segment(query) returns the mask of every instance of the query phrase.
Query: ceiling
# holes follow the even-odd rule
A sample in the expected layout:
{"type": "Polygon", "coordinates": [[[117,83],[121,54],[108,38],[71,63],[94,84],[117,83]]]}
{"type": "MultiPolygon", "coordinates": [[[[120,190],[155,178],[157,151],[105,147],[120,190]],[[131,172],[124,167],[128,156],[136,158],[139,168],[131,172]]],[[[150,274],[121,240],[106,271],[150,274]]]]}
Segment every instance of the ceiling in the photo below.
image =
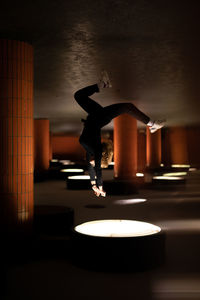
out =
{"type": "Polygon", "coordinates": [[[32,43],[34,48],[34,118],[49,118],[52,132],[80,132],[82,126],[79,118],[85,117],[85,112],[78,106],[73,97],[74,92],[80,88],[98,81],[100,71],[105,68],[110,75],[113,87],[95,95],[94,99],[98,101],[104,106],[117,102],[130,101],[152,118],[167,118],[167,126],[178,125],[195,125],[200,123],[199,113],[200,109],[199,97],[200,93],[200,21],[199,17],[200,7],[200,2],[195,0],[176,0],[170,1],[150,0],[55,0],[25,1],[7,1],[0,4],[0,37],[23,39],[32,43]]]}

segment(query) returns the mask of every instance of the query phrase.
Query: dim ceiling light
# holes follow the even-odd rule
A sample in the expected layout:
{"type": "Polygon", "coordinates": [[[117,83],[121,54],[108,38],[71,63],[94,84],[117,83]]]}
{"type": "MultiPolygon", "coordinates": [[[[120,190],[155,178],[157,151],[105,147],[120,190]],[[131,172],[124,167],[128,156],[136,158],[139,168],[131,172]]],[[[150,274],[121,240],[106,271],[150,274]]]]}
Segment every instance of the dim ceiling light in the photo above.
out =
{"type": "Polygon", "coordinates": [[[123,200],[117,200],[114,202],[115,204],[124,205],[133,204],[146,202],[148,200],[144,199],[125,199],[123,200]]]}
{"type": "Polygon", "coordinates": [[[68,179],[77,180],[86,180],[90,179],[90,176],[88,175],[79,175],[75,176],[69,176],[68,179]]]}
{"type": "Polygon", "coordinates": [[[191,166],[187,164],[172,164],[171,167],[174,168],[188,168],[191,166]]]}
{"type": "Polygon", "coordinates": [[[83,234],[91,236],[106,237],[134,237],[152,235],[157,233],[161,231],[161,228],[152,224],[144,222],[130,220],[126,220],[114,219],[112,220],[100,220],[87,222],[82,224],[75,227],[75,231],[76,231],[83,234]]]}
{"type": "Polygon", "coordinates": [[[82,169],[63,169],[61,170],[60,171],[60,172],[73,173],[73,172],[76,173],[84,172],[84,170],[82,169]]]}
{"type": "Polygon", "coordinates": [[[164,173],[163,176],[171,176],[169,177],[174,176],[186,176],[187,174],[187,172],[173,172],[171,173],[164,173]]]}
{"type": "Polygon", "coordinates": [[[182,180],[182,178],[177,176],[154,176],[153,179],[162,180],[182,180]]]}
{"type": "Polygon", "coordinates": [[[144,174],[142,173],[136,173],[136,176],[139,177],[144,177],[144,174]]]}

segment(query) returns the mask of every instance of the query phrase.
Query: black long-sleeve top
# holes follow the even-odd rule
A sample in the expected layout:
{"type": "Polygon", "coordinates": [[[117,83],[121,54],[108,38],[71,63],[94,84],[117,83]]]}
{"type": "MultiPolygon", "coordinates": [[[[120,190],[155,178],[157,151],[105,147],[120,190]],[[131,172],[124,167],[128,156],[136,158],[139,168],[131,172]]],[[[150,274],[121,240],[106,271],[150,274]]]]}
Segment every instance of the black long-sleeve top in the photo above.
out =
{"type": "Polygon", "coordinates": [[[84,128],[79,140],[80,144],[85,148],[86,152],[86,156],[88,171],[90,178],[91,181],[96,181],[97,186],[102,186],[103,182],[102,183],[102,178],[101,161],[102,155],[101,134],[101,126],[98,126],[98,125],[95,120],[95,117],[89,115],[86,121],[84,121],[84,128]],[[91,164],[90,161],[94,156],[95,166],[94,168],[91,164]]]}

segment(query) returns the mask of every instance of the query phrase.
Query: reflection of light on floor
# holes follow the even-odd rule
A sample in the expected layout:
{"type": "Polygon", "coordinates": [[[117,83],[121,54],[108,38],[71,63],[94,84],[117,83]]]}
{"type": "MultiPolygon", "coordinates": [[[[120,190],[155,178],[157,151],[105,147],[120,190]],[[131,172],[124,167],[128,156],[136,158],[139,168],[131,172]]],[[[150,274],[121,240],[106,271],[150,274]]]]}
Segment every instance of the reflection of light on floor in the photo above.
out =
{"type": "Polygon", "coordinates": [[[51,162],[58,162],[58,159],[52,159],[51,162]]]}
{"type": "Polygon", "coordinates": [[[115,204],[124,205],[134,204],[146,202],[148,200],[144,199],[125,199],[123,200],[118,200],[114,201],[115,204]]]}
{"type": "Polygon", "coordinates": [[[200,219],[190,219],[184,220],[186,219],[182,219],[180,220],[162,220],[161,225],[162,223],[162,229],[166,230],[175,231],[196,231],[200,232],[200,219]]]}
{"type": "Polygon", "coordinates": [[[124,220],[115,219],[111,220],[100,220],[87,222],[82,224],[75,227],[75,231],[86,235],[104,237],[133,237],[151,235],[155,234],[161,231],[160,227],[154,225],[149,223],[137,221],[129,220],[124,220]]]}
{"type": "Polygon", "coordinates": [[[171,167],[174,168],[189,168],[190,166],[191,165],[183,164],[172,164],[171,167]]]}
{"type": "Polygon", "coordinates": [[[153,179],[162,180],[182,180],[183,178],[182,177],[174,176],[154,176],[153,179]]]}
{"type": "Polygon", "coordinates": [[[187,174],[187,172],[172,172],[170,173],[164,173],[163,176],[171,176],[169,177],[173,176],[171,177],[176,176],[186,176],[187,174]]]}
{"type": "Polygon", "coordinates": [[[178,274],[175,276],[171,274],[170,273],[170,278],[164,278],[156,280],[153,283],[153,292],[157,297],[154,298],[157,299],[162,299],[166,300],[173,299],[181,299],[181,300],[185,299],[189,300],[196,299],[200,299],[200,279],[198,275],[192,274],[184,276],[183,274],[178,274]]]}
{"type": "Polygon", "coordinates": [[[90,176],[88,175],[79,175],[75,176],[69,176],[68,179],[77,180],[86,180],[90,179],[90,176]]]}
{"type": "Polygon", "coordinates": [[[195,168],[189,168],[189,171],[197,171],[197,169],[195,168]]]}
{"type": "Polygon", "coordinates": [[[136,176],[139,177],[144,177],[144,174],[142,173],[136,173],[136,176]]]}
{"type": "Polygon", "coordinates": [[[77,173],[84,172],[84,170],[82,169],[64,169],[60,170],[60,172],[69,173],[74,173],[72,172],[77,173]]]}

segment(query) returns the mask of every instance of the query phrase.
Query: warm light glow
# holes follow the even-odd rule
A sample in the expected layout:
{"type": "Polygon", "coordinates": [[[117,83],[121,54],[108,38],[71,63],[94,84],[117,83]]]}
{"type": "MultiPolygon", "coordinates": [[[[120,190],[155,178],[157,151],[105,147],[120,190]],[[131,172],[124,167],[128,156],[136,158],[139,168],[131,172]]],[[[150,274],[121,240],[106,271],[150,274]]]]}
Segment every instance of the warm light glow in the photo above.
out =
{"type": "Polygon", "coordinates": [[[58,162],[58,159],[52,159],[51,162],[58,162]]]}
{"type": "Polygon", "coordinates": [[[153,179],[162,180],[182,180],[182,178],[177,176],[154,176],[153,179]]]}
{"type": "Polygon", "coordinates": [[[144,177],[144,174],[142,173],[136,173],[136,176],[139,177],[144,177]]]}
{"type": "Polygon", "coordinates": [[[197,169],[195,168],[189,168],[189,171],[197,171],[197,169]]]}
{"type": "Polygon", "coordinates": [[[148,200],[144,199],[124,199],[122,200],[118,200],[114,201],[115,204],[124,205],[134,204],[146,202],[148,200]]]}
{"type": "Polygon", "coordinates": [[[183,164],[172,164],[171,167],[174,168],[189,168],[190,166],[191,165],[183,164]]]}
{"type": "Polygon", "coordinates": [[[71,160],[60,160],[60,164],[61,163],[64,165],[74,165],[75,163],[76,162],[71,162],[71,160]]]}
{"type": "Polygon", "coordinates": [[[169,177],[174,176],[186,176],[187,174],[187,172],[173,172],[171,173],[164,173],[163,176],[168,176],[166,177],[171,176],[169,177]]]}
{"type": "Polygon", "coordinates": [[[77,173],[84,172],[84,170],[82,169],[64,169],[60,170],[60,172],[70,173],[74,173],[72,172],[77,173]]]}
{"type": "Polygon", "coordinates": [[[90,179],[90,176],[88,175],[79,175],[75,176],[69,176],[68,179],[79,180],[86,180],[90,179]]]}
{"type": "Polygon", "coordinates": [[[159,165],[162,167],[164,167],[164,164],[162,163],[159,165]]]}
{"type": "Polygon", "coordinates": [[[114,219],[112,220],[100,220],[87,222],[82,224],[75,227],[75,231],[86,235],[104,237],[134,237],[152,235],[157,233],[161,231],[161,228],[152,224],[144,222],[130,220],[126,220],[114,219]]]}
{"type": "Polygon", "coordinates": [[[114,162],[110,162],[109,165],[115,165],[115,163],[114,162]]]}

